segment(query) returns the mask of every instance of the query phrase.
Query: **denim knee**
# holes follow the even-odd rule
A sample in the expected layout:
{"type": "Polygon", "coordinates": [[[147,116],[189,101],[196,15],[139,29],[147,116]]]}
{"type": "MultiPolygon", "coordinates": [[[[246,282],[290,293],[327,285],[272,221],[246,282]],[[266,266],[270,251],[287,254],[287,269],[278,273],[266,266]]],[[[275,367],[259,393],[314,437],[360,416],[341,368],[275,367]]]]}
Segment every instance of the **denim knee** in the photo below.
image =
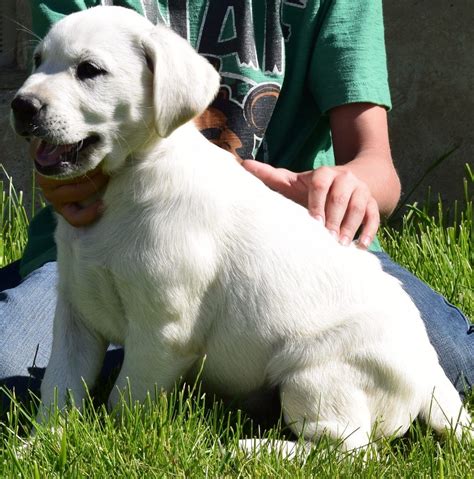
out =
{"type": "Polygon", "coordinates": [[[403,287],[418,308],[425,325],[429,338],[438,355],[439,361],[446,374],[461,395],[471,388],[474,383],[474,335],[472,325],[463,313],[456,307],[422,281],[408,271],[392,261],[386,253],[374,253],[380,260],[384,270],[401,281],[403,287]]]}
{"type": "Polygon", "coordinates": [[[2,291],[0,295],[0,380],[15,377],[30,377],[34,368],[44,368],[49,358],[52,340],[53,319],[56,302],[56,284],[57,278],[56,263],[48,263],[32,273],[16,287],[2,291]]]}

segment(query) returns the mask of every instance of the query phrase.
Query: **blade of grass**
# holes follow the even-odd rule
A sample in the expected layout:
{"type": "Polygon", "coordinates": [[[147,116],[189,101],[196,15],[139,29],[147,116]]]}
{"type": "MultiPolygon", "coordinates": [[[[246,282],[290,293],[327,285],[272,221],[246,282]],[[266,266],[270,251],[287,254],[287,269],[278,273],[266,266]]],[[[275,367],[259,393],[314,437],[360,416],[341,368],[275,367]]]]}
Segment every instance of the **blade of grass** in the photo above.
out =
{"type": "Polygon", "coordinates": [[[404,196],[400,204],[396,209],[392,215],[393,217],[397,217],[401,210],[409,201],[413,194],[418,188],[428,175],[446,160],[456,151],[460,148],[461,145],[456,145],[454,147],[439,158],[436,159],[425,171],[415,183],[412,187],[404,196]]]}

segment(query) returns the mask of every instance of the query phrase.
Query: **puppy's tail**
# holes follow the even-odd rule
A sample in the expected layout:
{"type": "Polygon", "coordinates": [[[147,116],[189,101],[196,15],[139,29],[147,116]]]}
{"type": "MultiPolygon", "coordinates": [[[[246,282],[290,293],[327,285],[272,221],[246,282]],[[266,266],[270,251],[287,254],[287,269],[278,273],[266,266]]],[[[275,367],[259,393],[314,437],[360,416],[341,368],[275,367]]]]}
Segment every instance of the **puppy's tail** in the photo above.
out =
{"type": "Polygon", "coordinates": [[[471,417],[465,408],[464,408],[458,393],[445,374],[440,365],[438,365],[437,370],[433,375],[435,378],[434,386],[431,392],[425,400],[420,412],[420,417],[438,434],[445,435],[452,431],[459,440],[464,435],[469,435],[474,441],[474,432],[471,417]]]}

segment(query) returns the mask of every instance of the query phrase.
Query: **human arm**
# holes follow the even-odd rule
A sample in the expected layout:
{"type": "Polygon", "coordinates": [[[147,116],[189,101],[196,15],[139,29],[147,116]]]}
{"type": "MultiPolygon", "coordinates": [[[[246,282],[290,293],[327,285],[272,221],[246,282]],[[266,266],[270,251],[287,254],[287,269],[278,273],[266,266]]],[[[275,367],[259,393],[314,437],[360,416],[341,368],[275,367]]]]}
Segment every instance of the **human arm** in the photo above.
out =
{"type": "Polygon", "coordinates": [[[327,228],[344,244],[348,244],[354,237],[359,227],[363,224],[359,239],[359,246],[367,248],[375,236],[379,225],[379,211],[382,216],[388,216],[396,206],[400,193],[400,183],[392,161],[389,144],[386,112],[384,108],[370,103],[353,103],[333,108],[329,112],[336,166],[326,167],[300,173],[295,173],[288,170],[249,160],[243,162],[244,167],[263,181],[266,185],[307,208],[312,216],[324,222],[327,228]]]}
{"type": "MultiPolygon", "coordinates": [[[[336,166],[324,167],[311,171],[297,173],[250,160],[243,161],[243,166],[258,177],[271,188],[308,208],[311,215],[321,220],[345,245],[352,241],[359,227],[363,225],[359,239],[360,246],[367,248],[375,236],[379,225],[379,211],[382,216],[389,216],[397,204],[400,193],[400,183],[391,158],[385,108],[366,103],[355,103],[334,108],[329,112],[336,166]]],[[[86,207],[80,207],[78,203],[88,198],[107,184],[108,178],[98,168],[85,177],[63,181],[51,179],[38,175],[38,182],[46,198],[63,217],[74,226],[85,226],[97,220],[100,215],[101,204],[98,200],[86,207]]]]}

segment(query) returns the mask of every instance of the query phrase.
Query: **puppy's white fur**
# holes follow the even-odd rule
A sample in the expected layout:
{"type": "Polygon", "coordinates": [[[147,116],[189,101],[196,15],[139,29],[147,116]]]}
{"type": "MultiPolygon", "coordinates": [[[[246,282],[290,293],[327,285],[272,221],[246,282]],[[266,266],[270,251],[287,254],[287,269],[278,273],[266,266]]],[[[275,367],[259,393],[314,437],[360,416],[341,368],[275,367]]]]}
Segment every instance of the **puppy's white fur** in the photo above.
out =
{"type": "Polygon", "coordinates": [[[285,419],[294,432],[313,440],[324,433],[343,440],[345,448],[363,447],[371,436],[402,434],[419,414],[440,432],[459,423],[468,427],[470,419],[439,364],[416,308],[397,280],[383,272],[376,257],[353,247],[343,247],[300,206],[272,191],[238,165],[232,156],[205,140],[189,120],[207,108],[220,83],[216,71],[183,40],[164,27],[154,27],[138,14],[116,7],[99,7],[69,16],[55,25],[38,49],[43,62],[19,92],[39,96],[48,105],[47,118],[50,134],[59,143],[72,143],[93,133],[101,138],[66,176],[85,173],[100,163],[112,177],[103,198],[106,207],[102,218],[91,227],[76,229],[58,217],[59,292],[52,353],[42,387],[42,401],[51,404],[55,386],[62,406],[69,388],[79,403],[84,394],[82,380],[92,386],[98,374],[109,341],[125,345],[125,360],[110,400],[115,405],[129,377],[133,398],[142,400],[155,384],[167,391],[181,376],[190,375],[206,355],[202,379],[218,393],[244,397],[266,387],[278,386],[285,419]],[[82,57],[92,58],[109,73],[98,78],[80,83],[72,72],[82,57]],[[153,62],[153,73],[147,68],[146,56],[153,62]]]}

